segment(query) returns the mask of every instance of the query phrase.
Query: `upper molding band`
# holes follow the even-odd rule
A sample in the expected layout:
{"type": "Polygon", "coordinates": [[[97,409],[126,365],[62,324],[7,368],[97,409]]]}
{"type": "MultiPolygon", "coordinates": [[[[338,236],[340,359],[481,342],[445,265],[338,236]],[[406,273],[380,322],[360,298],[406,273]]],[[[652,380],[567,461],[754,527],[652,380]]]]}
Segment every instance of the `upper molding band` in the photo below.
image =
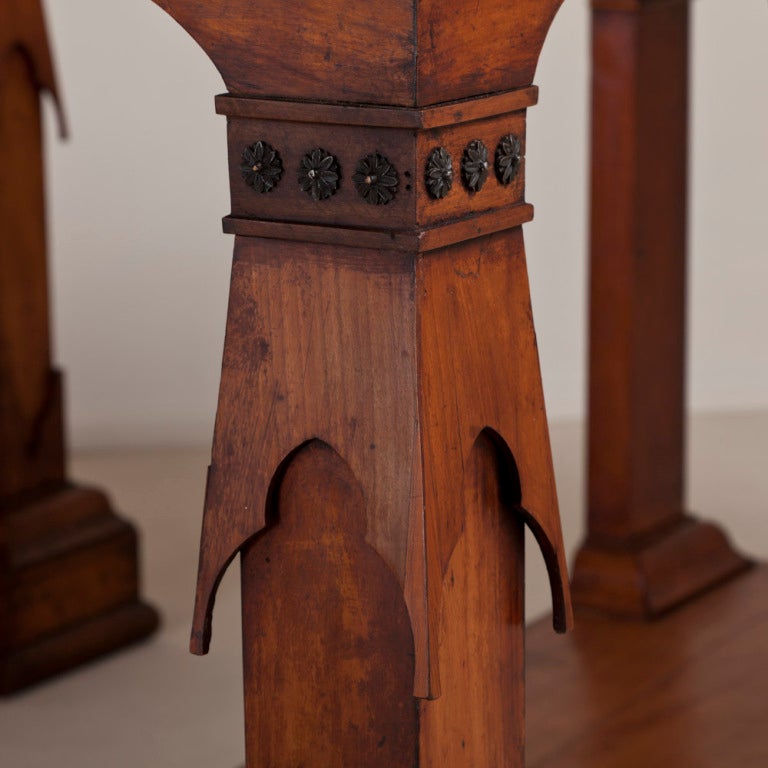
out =
{"type": "Polygon", "coordinates": [[[353,106],[320,102],[246,98],[224,94],[216,97],[216,110],[218,114],[240,118],[274,120],[293,122],[405,129],[432,129],[460,124],[520,111],[535,105],[538,101],[538,89],[535,85],[524,88],[422,108],[386,107],[369,105],[363,106],[353,106]]]}

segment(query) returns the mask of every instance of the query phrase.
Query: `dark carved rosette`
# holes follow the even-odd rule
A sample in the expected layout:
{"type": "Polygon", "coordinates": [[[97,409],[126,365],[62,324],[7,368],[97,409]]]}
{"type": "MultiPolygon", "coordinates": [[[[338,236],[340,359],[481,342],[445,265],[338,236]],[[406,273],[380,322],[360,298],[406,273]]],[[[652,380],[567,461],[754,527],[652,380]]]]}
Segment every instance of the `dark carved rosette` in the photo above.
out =
{"type": "Polygon", "coordinates": [[[301,189],[312,197],[316,201],[324,200],[329,198],[339,189],[340,173],[339,164],[333,155],[320,148],[316,148],[301,159],[298,178],[301,189]]]}
{"type": "Polygon", "coordinates": [[[428,158],[426,170],[426,183],[429,194],[434,199],[441,199],[445,197],[451,189],[453,184],[453,167],[451,155],[444,147],[439,147],[432,150],[428,158]]]}
{"type": "Polygon", "coordinates": [[[487,180],[489,173],[489,161],[487,148],[483,142],[479,140],[474,140],[469,143],[464,152],[462,160],[462,177],[468,189],[472,192],[477,192],[482,188],[487,180]]]}
{"type": "Polygon", "coordinates": [[[368,155],[358,163],[353,179],[358,192],[370,205],[385,205],[391,202],[397,193],[398,183],[398,173],[387,158],[378,153],[368,155]]]}
{"type": "Polygon", "coordinates": [[[244,150],[242,155],[241,174],[246,183],[257,192],[262,193],[270,192],[276,185],[282,176],[283,168],[278,152],[268,143],[259,141],[244,150]]]}
{"type": "Polygon", "coordinates": [[[502,138],[496,151],[496,161],[495,166],[497,177],[500,183],[507,185],[511,183],[516,177],[521,163],[521,141],[515,134],[508,134],[502,138]]]}

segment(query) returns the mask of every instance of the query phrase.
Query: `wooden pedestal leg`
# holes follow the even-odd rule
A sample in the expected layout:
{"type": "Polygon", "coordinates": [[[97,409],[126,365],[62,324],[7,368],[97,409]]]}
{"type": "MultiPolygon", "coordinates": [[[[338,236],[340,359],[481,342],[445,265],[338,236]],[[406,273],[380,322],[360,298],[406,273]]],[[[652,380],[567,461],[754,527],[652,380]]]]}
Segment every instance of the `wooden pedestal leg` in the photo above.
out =
{"type": "Polygon", "coordinates": [[[745,568],[748,563],[734,552],[720,529],[684,514],[684,383],[686,288],[686,219],[689,1],[593,0],[593,66],[592,205],[588,538],[576,561],[573,584],[576,604],[631,616],[656,616],[745,568]]]}
{"type": "Polygon", "coordinates": [[[57,93],[39,4],[28,0],[11,1],[0,8],[0,277],[0,627],[0,693],[12,692],[152,633],[158,622],[155,612],[138,600],[137,537],[133,527],[115,516],[105,496],[97,490],[75,487],[66,481],[62,419],[61,376],[51,369],[39,97],[42,88],[57,93]]]}
{"type": "Polygon", "coordinates": [[[589,495],[589,537],[576,562],[573,586],[577,609],[577,628],[565,643],[552,644],[546,621],[528,630],[528,764],[530,768],[628,768],[636,766],[673,766],[677,768],[762,767],[768,760],[764,695],[768,682],[766,655],[768,568],[761,566],[702,595],[702,591],[746,567],[717,528],[683,514],[683,470],[688,34],[688,0],[593,0],[594,57],[589,495]]]}
{"type": "Polygon", "coordinates": [[[236,237],[221,385],[203,528],[192,651],[207,652],[215,591],[227,565],[241,553],[248,768],[441,766],[522,768],[524,760],[523,524],[532,526],[550,569],[557,630],[571,625],[569,592],[530,301],[522,227],[533,215],[523,196],[526,110],[535,103],[534,64],[560,0],[525,0],[514,7],[500,0],[385,3],[372,12],[368,3],[273,0],[228,2],[226,15],[215,0],[158,0],[200,43],[220,69],[231,92],[217,99],[218,112],[227,115],[232,208],[224,228],[236,237]]]}

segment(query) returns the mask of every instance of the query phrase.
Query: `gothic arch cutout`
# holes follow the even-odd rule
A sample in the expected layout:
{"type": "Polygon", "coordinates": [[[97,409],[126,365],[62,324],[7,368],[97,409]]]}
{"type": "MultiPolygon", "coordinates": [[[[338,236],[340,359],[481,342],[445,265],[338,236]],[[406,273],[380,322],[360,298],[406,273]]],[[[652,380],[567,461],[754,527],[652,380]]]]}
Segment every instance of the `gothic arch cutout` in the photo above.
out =
{"type": "Polygon", "coordinates": [[[472,450],[476,450],[480,441],[487,440],[495,449],[498,471],[500,496],[502,501],[513,506],[533,535],[541,551],[547,568],[553,605],[553,618],[555,629],[559,632],[566,632],[568,627],[568,604],[565,588],[568,578],[568,573],[562,573],[556,543],[551,540],[546,531],[537,518],[535,511],[528,510],[524,505],[523,485],[515,458],[508,444],[500,434],[489,426],[481,431],[472,450]]]}
{"type": "Polygon", "coordinates": [[[409,615],[397,577],[365,539],[366,519],[363,490],[346,462],[328,444],[315,439],[293,452],[282,464],[270,491],[266,528],[242,549],[243,627],[246,693],[247,745],[249,764],[283,766],[322,764],[331,768],[345,768],[365,753],[370,767],[413,764],[416,754],[416,709],[413,701],[414,647],[409,615]]]}

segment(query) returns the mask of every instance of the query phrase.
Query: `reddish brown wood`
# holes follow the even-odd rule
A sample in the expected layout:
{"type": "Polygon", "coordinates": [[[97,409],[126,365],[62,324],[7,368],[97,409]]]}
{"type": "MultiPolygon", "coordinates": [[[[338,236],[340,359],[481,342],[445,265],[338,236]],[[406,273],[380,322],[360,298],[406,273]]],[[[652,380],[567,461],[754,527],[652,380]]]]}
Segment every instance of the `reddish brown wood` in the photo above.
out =
{"type": "Polygon", "coordinates": [[[326,103],[288,102],[266,99],[234,97],[230,95],[220,95],[216,97],[217,113],[233,117],[288,120],[301,122],[395,128],[418,128],[425,129],[451,126],[521,110],[536,104],[538,100],[538,89],[534,86],[474,98],[419,108],[401,108],[389,106],[376,107],[326,103]]]}
{"type": "Polygon", "coordinates": [[[400,584],[386,562],[366,540],[365,499],[352,471],[330,447],[314,441],[288,461],[269,510],[270,527],[242,552],[243,627],[246,681],[259,681],[246,686],[246,742],[249,765],[311,765],[321,756],[323,767],[344,768],[365,757],[365,764],[374,768],[415,764],[417,757],[417,710],[413,695],[413,638],[400,584]]]}
{"type": "Polygon", "coordinates": [[[516,88],[532,82],[541,49],[550,25],[563,0],[517,0],[512,9],[508,0],[475,0],[471,2],[457,2],[453,0],[420,0],[416,16],[417,76],[417,104],[430,104],[516,88]]]}
{"type": "MultiPolygon", "coordinates": [[[[362,2],[228,2],[225,16],[220,1],[156,0],[191,32],[221,70],[232,94],[217,98],[217,110],[227,115],[232,208],[224,228],[236,236],[221,388],[205,510],[192,651],[207,652],[215,592],[226,566],[241,552],[245,661],[246,737],[248,766],[491,766],[523,766],[523,524],[532,526],[549,565],[558,630],[571,624],[569,594],[531,308],[521,225],[533,215],[524,198],[524,160],[508,185],[494,173],[495,152],[505,135],[516,134],[524,155],[526,110],[537,98],[530,85],[543,38],[561,1],[393,2],[374,8],[362,2]],[[377,152],[397,171],[397,192],[387,205],[369,205],[352,182],[358,161],[377,152]],[[333,155],[341,176],[333,197],[319,201],[302,192],[297,179],[302,156],[318,147],[333,155]],[[259,194],[242,180],[243,151],[262,140],[278,151],[283,173],[271,191],[259,194]],[[453,191],[439,200],[429,196],[426,159],[437,146],[447,149],[454,161],[453,191]],[[461,181],[462,154],[471,141],[487,144],[489,179],[484,187],[470,192],[461,181]]],[[[250,156],[245,171],[261,173],[263,157],[250,156]]]]}
{"type": "Polygon", "coordinates": [[[601,0],[593,5],[593,88],[590,363],[588,538],[576,561],[573,583],[575,603],[612,612],[640,616],[655,616],[745,568],[747,563],[733,550],[719,529],[684,515],[684,387],[686,288],[686,191],[687,173],[689,1],[601,0]]]}
{"type": "Polygon", "coordinates": [[[333,198],[333,204],[321,205],[299,190],[293,178],[296,172],[293,167],[286,170],[287,183],[281,183],[269,194],[257,195],[243,182],[240,172],[243,148],[254,142],[254,119],[230,118],[228,128],[232,214],[235,218],[277,220],[313,224],[411,231],[420,231],[431,225],[466,218],[469,214],[491,213],[523,202],[524,168],[510,186],[488,183],[473,196],[453,194],[435,201],[427,195],[425,178],[420,162],[434,147],[441,146],[449,150],[458,171],[464,149],[473,138],[481,140],[494,152],[501,137],[511,132],[525,140],[525,111],[518,110],[486,117],[482,120],[422,130],[417,134],[411,129],[384,130],[357,125],[349,126],[256,118],[259,132],[269,136],[272,146],[280,146],[282,157],[299,158],[309,149],[318,146],[333,154],[349,178],[358,160],[373,147],[399,168],[420,168],[409,177],[404,176],[395,200],[386,206],[372,206],[361,198],[353,184],[343,184],[333,198]]]}
{"type": "Polygon", "coordinates": [[[158,622],[156,613],[138,600],[137,545],[134,528],[114,515],[105,496],[98,491],[73,487],[66,481],[60,374],[50,368],[50,351],[39,91],[57,92],[39,3],[3,2],[0,18],[0,198],[0,476],[0,694],[16,690],[150,634],[158,622]]]}
{"type": "Polygon", "coordinates": [[[524,616],[523,593],[518,587],[524,581],[523,542],[523,515],[519,512],[520,490],[491,432],[481,434],[465,465],[464,525],[444,572],[443,600],[438,651],[442,682],[440,698],[420,704],[422,765],[446,768],[487,765],[505,768],[524,765],[525,739],[520,725],[524,718],[524,616]]]}
{"type": "Polygon", "coordinates": [[[689,3],[685,0],[593,0],[594,59],[590,411],[589,538],[575,562],[574,595],[579,607],[575,632],[564,643],[552,644],[544,621],[528,632],[528,765],[532,768],[618,768],[657,765],[681,768],[760,767],[768,764],[768,738],[765,731],[766,652],[768,568],[760,566],[710,592],[701,591],[746,568],[717,526],[701,522],[683,513],[686,195],[689,3]],[[627,620],[605,615],[605,611],[654,621],[627,620]]]}
{"type": "Polygon", "coordinates": [[[55,82],[44,34],[42,14],[37,3],[4,3],[0,16],[0,161],[4,170],[0,178],[0,379],[0,498],[10,497],[47,483],[62,482],[64,475],[62,439],[60,378],[50,368],[50,351],[41,141],[39,91],[45,88],[55,93],[55,82]]]}
{"type": "Polygon", "coordinates": [[[528,665],[528,768],[624,768],[649,765],[682,768],[722,768],[727,765],[760,768],[768,764],[765,693],[768,688],[768,567],[763,565],[654,622],[620,621],[581,611],[573,635],[553,643],[546,620],[529,629],[527,643],[528,665]]]}
{"type": "Polygon", "coordinates": [[[518,0],[513,10],[505,0],[478,0],[458,3],[453,0],[390,0],[373,8],[369,3],[346,0],[264,0],[256,5],[250,0],[154,0],[185,27],[209,55],[221,73],[230,92],[249,96],[399,106],[423,106],[530,86],[546,33],[562,0],[518,0]]]}
{"type": "Polygon", "coordinates": [[[336,244],[384,250],[425,253],[447,245],[495,233],[530,222],[533,218],[533,207],[527,203],[483,213],[479,215],[409,231],[397,232],[339,227],[328,227],[288,222],[266,221],[229,216],[224,219],[224,231],[229,234],[272,239],[308,242],[320,244],[336,244]]]}
{"type": "Polygon", "coordinates": [[[418,261],[416,291],[419,301],[420,380],[419,389],[422,426],[424,487],[427,504],[436,511],[426,535],[434,535],[443,573],[465,524],[461,497],[452,492],[453,478],[464,475],[470,451],[481,432],[497,442],[506,459],[504,476],[521,511],[537,538],[544,555],[551,578],[555,626],[562,632],[570,622],[567,586],[568,575],[557,517],[557,499],[528,283],[522,228],[516,228],[433,252],[418,261]]]}

